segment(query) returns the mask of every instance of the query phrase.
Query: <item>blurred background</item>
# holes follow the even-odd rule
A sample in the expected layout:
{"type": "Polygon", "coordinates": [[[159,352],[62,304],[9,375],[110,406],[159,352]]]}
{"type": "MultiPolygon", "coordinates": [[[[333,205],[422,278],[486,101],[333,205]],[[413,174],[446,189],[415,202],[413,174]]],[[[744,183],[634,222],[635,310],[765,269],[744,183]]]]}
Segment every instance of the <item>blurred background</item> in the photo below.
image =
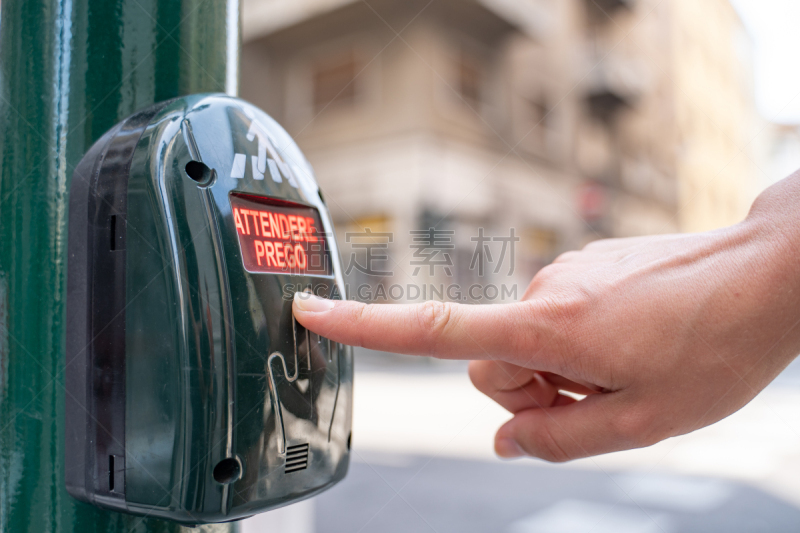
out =
{"type": "MultiPolygon", "coordinates": [[[[741,221],[757,193],[800,167],[800,1],[788,0],[242,0],[241,96],[266,110],[289,131],[312,163],[335,222],[347,272],[348,297],[368,302],[450,300],[480,304],[517,300],[535,273],[561,253],[596,239],[709,230],[741,221]]],[[[800,364],[794,363],[747,407],[711,427],[646,448],[553,466],[535,459],[502,462],[492,453],[493,433],[510,415],[471,387],[464,364],[357,350],[352,464],[348,477],[333,489],[307,501],[243,521],[241,531],[295,533],[447,532],[554,533],[793,532],[800,530],[800,364]]]]}
{"type": "MultiPolygon", "coordinates": [[[[534,274],[560,254],[596,239],[709,230],[738,222],[758,193],[800,167],[800,38],[800,3],[792,0],[242,0],[241,96],[266,110],[291,133],[313,165],[339,232],[350,298],[379,303],[441,299],[481,304],[517,300],[534,274]]],[[[709,428],[647,448],[555,465],[531,459],[503,463],[492,454],[493,433],[510,415],[470,386],[465,364],[357,350],[352,460],[349,476],[334,488],[313,499],[241,522],[242,532],[321,533],[467,532],[548,533],[797,532],[800,524],[800,364],[792,365],[746,408],[709,428]]]]}
{"type": "MultiPolygon", "coordinates": [[[[437,299],[483,303],[518,299],[534,274],[561,253],[600,238],[709,230],[741,221],[758,192],[800,167],[800,39],[796,30],[800,3],[784,0],[244,0],[240,95],[266,110],[291,133],[314,166],[336,225],[347,273],[349,297],[371,302],[437,299]]],[[[244,522],[243,531],[340,532],[707,532],[797,531],[800,523],[800,368],[792,366],[747,408],[710,428],[648,448],[553,466],[534,459],[503,463],[492,452],[493,433],[510,415],[471,388],[463,364],[360,351],[356,363],[353,464],[349,475],[339,486],[309,501],[244,522]]]]}

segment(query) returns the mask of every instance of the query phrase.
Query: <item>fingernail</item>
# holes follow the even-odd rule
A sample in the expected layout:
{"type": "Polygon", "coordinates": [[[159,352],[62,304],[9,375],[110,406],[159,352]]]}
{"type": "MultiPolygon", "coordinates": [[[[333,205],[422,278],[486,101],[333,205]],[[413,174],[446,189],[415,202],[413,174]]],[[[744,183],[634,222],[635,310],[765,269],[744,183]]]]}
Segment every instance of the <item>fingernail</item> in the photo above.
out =
{"type": "Polygon", "coordinates": [[[525,456],[526,454],[516,441],[510,438],[504,438],[497,441],[494,449],[499,457],[509,459],[525,456]]]}
{"type": "Polygon", "coordinates": [[[300,311],[305,312],[319,313],[331,310],[334,306],[334,301],[319,297],[310,293],[300,292],[296,292],[294,295],[294,303],[300,311]]]}

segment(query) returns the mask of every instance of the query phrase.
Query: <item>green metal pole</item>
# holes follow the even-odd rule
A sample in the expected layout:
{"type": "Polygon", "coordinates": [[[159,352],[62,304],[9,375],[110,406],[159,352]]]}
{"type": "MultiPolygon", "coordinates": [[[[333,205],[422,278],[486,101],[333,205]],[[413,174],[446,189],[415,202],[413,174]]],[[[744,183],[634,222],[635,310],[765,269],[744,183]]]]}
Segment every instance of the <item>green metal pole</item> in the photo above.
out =
{"type": "MultiPolygon", "coordinates": [[[[64,487],[64,391],[63,387],[67,213],[69,183],[74,167],[91,144],[118,121],[141,108],[158,101],[194,92],[236,91],[239,37],[239,0],[2,0],[0,35],[0,532],[171,532],[183,529],[165,522],[104,511],[72,499],[64,487]]],[[[233,525],[206,528],[215,531],[233,531],[233,525]]]]}

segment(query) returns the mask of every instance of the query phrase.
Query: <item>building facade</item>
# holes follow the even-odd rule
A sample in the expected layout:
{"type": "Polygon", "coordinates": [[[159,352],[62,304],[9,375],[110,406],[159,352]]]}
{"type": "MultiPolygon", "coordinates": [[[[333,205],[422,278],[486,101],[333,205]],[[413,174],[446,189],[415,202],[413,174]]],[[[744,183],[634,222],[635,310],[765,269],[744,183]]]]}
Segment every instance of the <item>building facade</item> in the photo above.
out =
{"type": "Polygon", "coordinates": [[[751,43],[738,15],[727,0],[672,0],[671,39],[677,137],[676,167],[680,198],[679,222],[683,231],[702,231],[733,224],[744,217],[763,182],[767,168],[759,157],[761,133],[768,125],[759,119],[755,109],[751,43]]]}
{"type": "MultiPolygon", "coordinates": [[[[353,297],[371,301],[440,298],[470,302],[518,299],[534,273],[560,253],[598,238],[672,232],[730,221],[741,208],[751,170],[744,157],[722,165],[729,152],[713,152],[713,160],[702,166],[694,162],[723,128],[731,128],[728,149],[745,150],[749,126],[743,118],[752,108],[752,93],[746,65],[736,71],[734,54],[722,44],[704,51],[712,62],[724,56],[727,68],[709,89],[693,87],[694,66],[692,49],[679,45],[692,10],[675,1],[637,0],[369,0],[246,0],[244,4],[241,95],[269,112],[294,137],[312,163],[336,223],[353,297]],[[696,189],[701,175],[721,177],[710,184],[727,217],[709,214],[696,189]],[[684,127],[697,112],[713,115],[700,141],[684,127]],[[476,286],[494,285],[489,294],[467,291],[476,286]],[[413,294],[410,284],[439,290],[413,294]],[[716,90],[726,93],[721,99],[707,99],[716,90]],[[442,295],[454,283],[459,291],[442,295]],[[736,105],[735,117],[723,110],[736,105]]],[[[735,26],[739,19],[729,18],[719,24],[735,26]]]]}

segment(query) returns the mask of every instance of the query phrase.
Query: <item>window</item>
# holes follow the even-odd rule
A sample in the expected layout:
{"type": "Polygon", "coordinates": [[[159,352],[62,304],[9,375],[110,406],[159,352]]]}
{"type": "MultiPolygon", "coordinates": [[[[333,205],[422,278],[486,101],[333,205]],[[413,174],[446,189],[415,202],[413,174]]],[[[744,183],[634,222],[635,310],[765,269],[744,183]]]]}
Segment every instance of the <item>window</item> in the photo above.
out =
{"type": "Polygon", "coordinates": [[[331,105],[351,105],[355,103],[357,96],[357,77],[360,71],[360,66],[354,53],[350,53],[316,64],[313,69],[312,79],[313,87],[313,104],[316,114],[331,105]]]}
{"type": "Polygon", "coordinates": [[[530,227],[523,230],[523,256],[521,260],[524,269],[527,276],[533,277],[538,271],[553,261],[556,257],[561,246],[562,239],[560,233],[555,229],[544,227],[530,227]]]}
{"type": "Polygon", "coordinates": [[[351,287],[351,296],[363,301],[370,301],[381,285],[384,292],[390,284],[397,266],[392,258],[393,252],[394,235],[392,231],[392,221],[387,217],[380,215],[368,217],[362,217],[345,226],[344,239],[340,240],[345,277],[351,287]]]}
{"type": "Polygon", "coordinates": [[[483,79],[483,74],[477,59],[462,50],[459,57],[458,72],[458,82],[457,89],[461,97],[470,106],[474,108],[480,104],[481,98],[483,79]]]}
{"type": "Polygon", "coordinates": [[[552,125],[552,109],[549,105],[544,97],[539,97],[529,101],[529,110],[532,128],[530,135],[535,145],[542,148],[547,148],[548,135],[552,125]]]}
{"type": "Polygon", "coordinates": [[[524,232],[526,252],[530,255],[539,259],[544,262],[550,262],[555,258],[559,243],[559,235],[557,231],[549,228],[535,227],[529,228],[524,232]]]}

